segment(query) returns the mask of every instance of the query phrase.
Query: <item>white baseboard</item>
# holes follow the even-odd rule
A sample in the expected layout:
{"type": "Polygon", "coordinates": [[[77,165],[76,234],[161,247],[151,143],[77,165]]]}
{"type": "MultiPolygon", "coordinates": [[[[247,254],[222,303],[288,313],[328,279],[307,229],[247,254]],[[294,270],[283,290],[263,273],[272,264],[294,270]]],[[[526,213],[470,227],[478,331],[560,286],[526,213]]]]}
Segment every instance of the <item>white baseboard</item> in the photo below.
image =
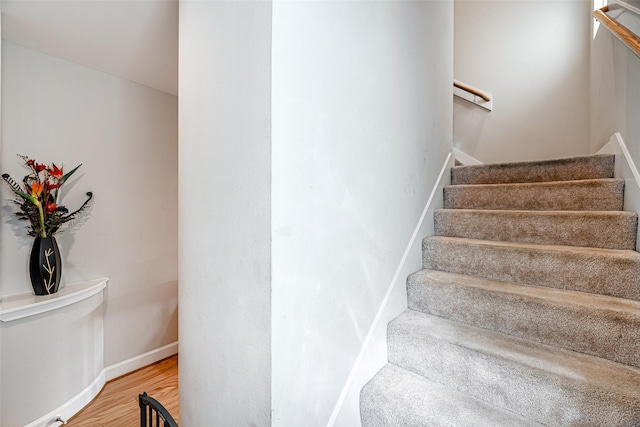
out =
{"type": "Polygon", "coordinates": [[[49,413],[26,425],[25,427],[52,427],[61,425],[77,413],[95,398],[105,385],[105,370],[102,370],[98,376],[93,382],[77,395],[65,403],[49,413]]]}
{"type": "MultiPolygon", "coordinates": [[[[445,176],[445,172],[450,170],[453,160],[453,153],[449,153],[446,158],[421,215],[406,248],[392,280],[378,310],[351,370],[328,422],[326,427],[333,427],[338,419],[349,394],[355,395],[359,394],[359,389],[363,384],[358,383],[363,379],[355,380],[362,375],[360,371],[363,360],[372,343],[373,338],[381,327],[381,320],[390,314],[385,312],[389,301],[397,284],[406,282],[406,276],[402,277],[406,272],[406,262],[412,250],[416,250],[415,244],[420,248],[424,232],[425,218],[432,219],[434,197],[439,196],[441,204],[443,187],[450,182],[450,174],[445,176]],[[357,394],[352,388],[358,387],[357,394]]],[[[387,358],[385,353],[384,357],[371,363],[374,367],[373,372],[382,367],[387,358]]],[[[406,296],[403,303],[406,310],[406,296]]],[[[356,425],[350,421],[347,425],[356,425]]],[[[385,340],[383,332],[381,339],[385,340]]],[[[384,348],[386,352],[386,344],[384,348]]]]}
{"type": "Polygon", "coordinates": [[[630,153],[626,146],[620,133],[615,133],[606,145],[599,150],[596,154],[615,154],[615,177],[625,179],[624,200],[624,211],[640,212],[640,174],[630,153]]]}
{"type": "Polygon", "coordinates": [[[479,165],[484,163],[480,161],[458,149],[454,147],[453,146],[452,151],[455,160],[459,162],[463,165],[479,165]]]}
{"type": "Polygon", "coordinates": [[[107,381],[111,380],[178,353],[178,341],[177,341],[164,346],[126,360],[110,366],[102,370],[94,381],[77,395],[62,405],[50,412],[25,426],[26,427],[56,427],[61,425],[76,414],[95,398],[102,389],[107,381]]]}
{"type": "Polygon", "coordinates": [[[150,351],[110,366],[105,369],[105,376],[107,382],[113,379],[126,374],[155,362],[171,356],[178,353],[178,340],[162,347],[150,351]]]}

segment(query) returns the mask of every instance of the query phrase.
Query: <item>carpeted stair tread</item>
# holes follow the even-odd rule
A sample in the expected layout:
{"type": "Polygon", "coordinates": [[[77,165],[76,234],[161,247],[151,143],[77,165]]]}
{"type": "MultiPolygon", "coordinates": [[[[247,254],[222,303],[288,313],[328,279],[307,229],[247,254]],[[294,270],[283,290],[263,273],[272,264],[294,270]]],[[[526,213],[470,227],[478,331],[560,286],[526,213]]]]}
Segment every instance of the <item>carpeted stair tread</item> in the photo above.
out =
{"type": "Polygon", "coordinates": [[[614,179],[614,155],[594,155],[554,160],[453,167],[450,185],[444,187],[444,208],[434,211],[435,236],[423,239],[423,269],[407,277],[408,310],[389,323],[387,330],[388,363],[361,391],[361,413],[363,426],[514,426],[525,425],[568,426],[640,426],[640,253],[635,251],[639,215],[624,211],[624,179],[614,179]]]}
{"type": "Polygon", "coordinates": [[[624,179],[594,179],[590,180],[542,182],[536,183],[461,185],[449,185],[444,188],[444,208],[448,209],[529,210],[579,210],[602,211],[618,211],[623,210],[624,179]]]}
{"type": "Polygon", "coordinates": [[[635,366],[640,366],[640,302],[631,300],[579,292],[501,282],[463,275],[432,270],[421,270],[409,276],[407,283],[408,307],[413,310],[445,318],[486,329],[572,350],[635,366]]]}
{"type": "Polygon", "coordinates": [[[640,426],[640,370],[626,365],[482,329],[418,312],[408,310],[389,323],[388,332],[389,362],[423,376],[429,380],[546,425],[561,426],[640,426]]]}
{"type": "Polygon", "coordinates": [[[392,364],[386,364],[361,391],[361,418],[363,427],[416,427],[420,426],[429,427],[461,426],[474,427],[511,427],[540,426],[540,424],[526,419],[477,399],[462,394],[430,381],[421,376],[392,364]]]}
{"type": "Polygon", "coordinates": [[[423,239],[423,268],[481,277],[492,280],[551,287],[639,300],[640,296],[640,254],[635,251],[504,242],[459,238],[433,236],[423,239]]]}
{"type": "Polygon", "coordinates": [[[434,214],[436,235],[441,236],[541,244],[635,250],[638,219],[636,212],[614,211],[547,211],[448,209],[438,209],[434,214]]]}
{"type": "Polygon", "coordinates": [[[481,184],[504,183],[531,182],[578,180],[589,179],[612,178],[614,173],[614,155],[603,154],[599,155],[573,157],[550,160],[491,164],[452,167],[451,176],[453,185],[466,184],[481,184]]]}

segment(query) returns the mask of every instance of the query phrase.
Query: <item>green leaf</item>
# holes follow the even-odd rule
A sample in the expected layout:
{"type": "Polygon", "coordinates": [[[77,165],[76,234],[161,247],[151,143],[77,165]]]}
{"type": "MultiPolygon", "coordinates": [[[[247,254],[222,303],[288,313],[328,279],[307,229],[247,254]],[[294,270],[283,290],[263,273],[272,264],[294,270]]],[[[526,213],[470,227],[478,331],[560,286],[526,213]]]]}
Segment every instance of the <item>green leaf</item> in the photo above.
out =
{"type": "Polygon", "coordinates": [[[83,165],[81,164],[77,166],[74,169],[67,173],[63,175],[63,176],[60,180],[60,184],[63,184],[78,168],[83,165]]]}

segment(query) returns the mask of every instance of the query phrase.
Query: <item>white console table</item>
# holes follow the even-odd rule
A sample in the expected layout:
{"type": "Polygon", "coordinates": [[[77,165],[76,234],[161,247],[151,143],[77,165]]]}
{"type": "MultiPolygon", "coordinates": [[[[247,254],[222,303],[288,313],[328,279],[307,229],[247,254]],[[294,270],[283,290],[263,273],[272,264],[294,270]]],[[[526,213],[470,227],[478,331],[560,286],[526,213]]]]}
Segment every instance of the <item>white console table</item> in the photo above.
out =
{"type": "Polygon", "coordinates": [[[32,292],[0,297],[0,424],[4,427],[54,427],[62,424],[55,419],[66,420],[94,398],[102,388],[105,382],[104,363],[104,317],[103,294],[108,282],[107,277],[68,285],[52,295],[34,296],[32,292]]]}

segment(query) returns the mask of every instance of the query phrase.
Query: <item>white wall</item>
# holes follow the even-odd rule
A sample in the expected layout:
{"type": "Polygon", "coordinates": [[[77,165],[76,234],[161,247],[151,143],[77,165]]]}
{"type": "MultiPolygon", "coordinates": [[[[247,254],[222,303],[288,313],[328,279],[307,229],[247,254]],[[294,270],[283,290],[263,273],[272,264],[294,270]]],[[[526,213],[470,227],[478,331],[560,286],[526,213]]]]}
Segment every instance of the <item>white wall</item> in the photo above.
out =
{"type": "Polygon", "coordinates": [[[636,165],[640,165],[640,96],[640,59],[629,49],[609,32],[604,26],[600,25],[591,46],[591,151],[595,152],[607,143],[612,135],[616,132],[620,133],[636,165]]]}
{"type": "Polygon", "coordinates": [[[130,0],[108,1],[80,0],[2,0],[0,4],[3,22],[2,39],[29,48],[151,87],[177,96],[178,0],[130,0]]]}
{"type": "MultiPolygon", "coordinates": [[[[397,285],[388,310],[398,312],[407,307],[401,270],[414,271],[420,268],[419,251],[411,240],[452,143],[452,2],[202,2],[180,2],[180,347],[181,421],[186,425],[325,425],[338,419],[359,422],[356,386],[349,388],[348,378],[360,351],[390,286],[397,285]],[[343,391],[349,392],[345,407],[336,406],[343,391]],[[402,264],[407,246],[413,249],[410,262],[402,264]]],[[[376,358],[385,357],[384,334],[372,343],[376,358]]]]}
{"type": "Polygon", "coordinates": [[[181,426],[268,426],[271,418],[270,361],[271,226],[271,3],[265,1],[209,2],[180,1],[180,66],[179,95],[180,195],[179,199],[180,221],[179,261],[180,269],[180,392],[181,426]]]}
{"type": "MultiPolygon", "coordinates": [[[[95,197],[93,205],[81,221],[57,236],[63,259],[62,284],[104,277],[110,278],[105,300],[105,367],[177,341],[177,98],[171,95],[4,41],[2,49],[2,145],[0,169],[19,180],[26,174],[16,154],[25,154],[42,162],[62,164],[68,169],[78,164],[83,164],[73,180],[64,187],[63,203],[72,208],[79,206],[86,191],[93,190],[95,197]]],[[[12,219],[13,208],[6,200],[11,198],[6,186],[2,186],[2,247],[1,296],[31,291],[26,265],[31,243],[23,224],[12,219]]]]}
{"type": "MultiPolygon", "coordinates": [[[[396,314],[407,308],[404,286],[407,274],[420,268],[419,236],[407,267],[400,263],[451,146],[452,110],[453,2],[277,2],[273,3],[272,180],[272,393],[274,426],[325,426],[335,411],[342,409],[338,423],[350,426],[359,425],[358,394],[362,383],[356,381],[350,389],[344,408],[335,408],[349,377],[364,342],[390,285],[398,285],[388,309],[396,314]],[[405,267],[404,277],[395,275],[398,270],[405,267]]],[[[372,344],[378,351],[367,358],[387,359],[384,333],[372,344]]]]}
{"type": "Polygon", "coordinates": [[[490,112],[461,99],[454,100],[454,144],[456,148],[484,162],[529,160],[589,154],[589,56],[590,2],[585,0],[513,1],[455,0],[455,58],[454,75],[456,79],[493,94],[495,108],[490,112]]]}
{"type": "MultiPolygon", "coordinates": [[[[596,152],[603,147],[603,152],[616,153],[616,176],[625,178],[625,210],[640,212],[640,183],[637,178],[637,168],[640,163],[640,86],[640,58],[615,37],[602,25],[595,25],[596,31],[591,46],[591,151],[596,152]],[[622,141],[617,136],[612,138],[613,133],[619,133],[622,141]],[[620,141],[624,145],[625,151],[620,145],[620,141]],[[612,143],[606,144],[611,137],[612,143]]],[[[635,15],[636,27],[640,19],[635,15]]],[[[632,27],[626,22],[627,27],[632,27]]]]}

